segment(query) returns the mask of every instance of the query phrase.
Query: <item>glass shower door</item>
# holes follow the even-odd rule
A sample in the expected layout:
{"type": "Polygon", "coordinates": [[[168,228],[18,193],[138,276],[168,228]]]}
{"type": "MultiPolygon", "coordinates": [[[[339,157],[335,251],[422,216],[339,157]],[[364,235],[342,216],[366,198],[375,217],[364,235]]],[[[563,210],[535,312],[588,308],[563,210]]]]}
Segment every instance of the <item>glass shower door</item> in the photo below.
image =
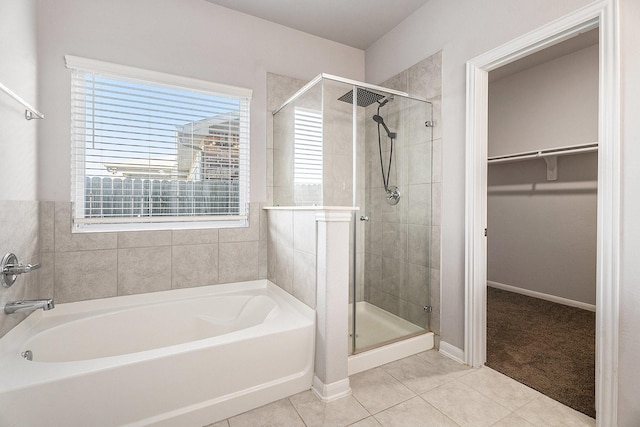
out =
{"type": "Polygon", "coordinates": [[[356,171],[355,200],[360,209],[355,218],[353,278],[350,336],[350,353],[357,353],[429,331],[429,312],[431,217],[432,106],[429,102],[396,95],[390,95],[364,108],[364,118],[356,121],[361,128],[362,141],[356,141],[356,171]]]}

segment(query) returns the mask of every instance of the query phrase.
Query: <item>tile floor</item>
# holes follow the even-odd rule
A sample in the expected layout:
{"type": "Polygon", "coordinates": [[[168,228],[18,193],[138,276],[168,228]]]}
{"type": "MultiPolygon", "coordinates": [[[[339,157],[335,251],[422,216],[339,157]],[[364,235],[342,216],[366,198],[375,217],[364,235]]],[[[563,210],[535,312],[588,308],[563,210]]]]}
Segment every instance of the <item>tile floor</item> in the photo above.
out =
{"type": "Polygon", "coordinates": [[[408,427],[429,426],[483,426],[506,427],[542,426],[546,427],[595,426],[595,420],[561,404],[487,367],[473,369],[460,364],[432,350],[412,356],[351,376],[352,395],[329,403],[323,403],[314,396],[311,391],[306,391],[206,427],[243,427],[350,426],[359,427],[394,426],[408,427]]]}

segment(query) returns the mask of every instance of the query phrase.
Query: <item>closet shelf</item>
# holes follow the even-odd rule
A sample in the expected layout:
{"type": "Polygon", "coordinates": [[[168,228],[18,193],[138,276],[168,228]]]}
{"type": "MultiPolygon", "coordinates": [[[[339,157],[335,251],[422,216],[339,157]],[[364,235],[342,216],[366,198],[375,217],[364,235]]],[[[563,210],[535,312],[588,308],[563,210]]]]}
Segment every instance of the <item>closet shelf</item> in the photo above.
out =
{"type": "Polygon", "coordinates": [[[598,147],[598,142],[583,144],[561,147],[547,149],[534,151],[524,152],[498,156],[488,157],[488,164],[510,162],[533,159],[576,154],[597,151],[598,147]]]}
{"type": "Polygon", "coordinates": [[[598,142],[592,143],[553,148],[542,150],[518,153],[508,155],[489,157],[488,164],[512,162],[539,158],[545,160],[547,168],[547,181],[553,181],[557,180],[557,157],[567,155],[598,151],[598,142]]]}
{"type": "Polygon", "coordinates": [[[43,119],[44,115],[37,110],[8,88],[4,84],[0,83],[0,89],[22,105],[26,108],[25,113],[25,117],[27,120],[38,119],[43,119]]]}

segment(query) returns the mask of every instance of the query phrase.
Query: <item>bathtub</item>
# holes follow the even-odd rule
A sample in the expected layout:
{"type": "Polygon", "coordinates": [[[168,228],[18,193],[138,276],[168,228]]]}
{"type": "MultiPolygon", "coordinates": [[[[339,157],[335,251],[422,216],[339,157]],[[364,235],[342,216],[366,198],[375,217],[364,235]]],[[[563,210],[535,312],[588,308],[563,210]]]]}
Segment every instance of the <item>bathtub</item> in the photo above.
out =
{"type": "Polygon", "coordinates": [[[49,311],[37,310],[0,339],[0,426],[203,426],[310,388],[312,380],[315,331],[315,312],[270,282],[262,280],[61,304],[49,311]],[[22,356],[28,349],[32,354],[31,362],[22,356]]]}

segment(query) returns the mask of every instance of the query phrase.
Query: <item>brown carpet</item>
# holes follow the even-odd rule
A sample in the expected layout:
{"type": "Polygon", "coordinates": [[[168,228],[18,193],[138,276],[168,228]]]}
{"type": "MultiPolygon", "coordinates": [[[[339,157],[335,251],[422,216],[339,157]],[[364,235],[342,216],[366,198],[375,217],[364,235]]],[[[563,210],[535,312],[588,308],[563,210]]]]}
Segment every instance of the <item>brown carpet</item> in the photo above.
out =
{"type": "Polygon", "coordinates": [[[487,360],[486,365],[564,404],[590,416],[595,418],[595,313],[588,311],[514,293],[494,288],[488,287],[487,310],[487,360]]]}

